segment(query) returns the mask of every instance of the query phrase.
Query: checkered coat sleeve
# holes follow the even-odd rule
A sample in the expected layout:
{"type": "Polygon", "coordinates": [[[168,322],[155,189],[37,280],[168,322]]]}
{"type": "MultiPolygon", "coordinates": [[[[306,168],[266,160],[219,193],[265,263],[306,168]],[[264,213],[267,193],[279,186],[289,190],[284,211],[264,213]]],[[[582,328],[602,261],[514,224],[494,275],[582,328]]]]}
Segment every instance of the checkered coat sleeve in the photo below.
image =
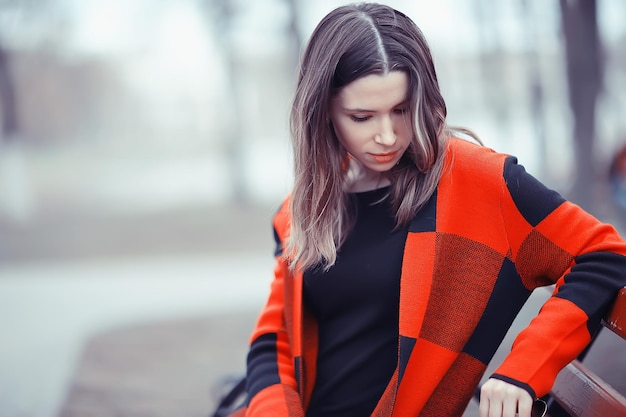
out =
{"type": "MultiPolygon", "coordinates": [[[[372,416],[461,416],[488,364],[517,314],[535,288],[556,283],[554,293],[528,327],[518,335],[509,354],[492,376],[524,388],[533,396],[542,396],[548,392],[559,370],[581,352],[599,327],[600,319],[619,289],[626,284],[626,245],[612,226],[602,223],[530,176],[514,158],[462,140],[453,139],[448,142],[445,167],[437,191],[411,223],[405,246],[401,278],[398,365],[372,416]]],[[[289,220],[286,203],[274,220],[278,245],[276,275],[268,302],[253,333],[248,361],[248,416],[303,416],[314,385],[317,350],[317,331],[315,321],[302,306],[302,274],[289,272],[279,256],[288,231],[289,220]]]]}

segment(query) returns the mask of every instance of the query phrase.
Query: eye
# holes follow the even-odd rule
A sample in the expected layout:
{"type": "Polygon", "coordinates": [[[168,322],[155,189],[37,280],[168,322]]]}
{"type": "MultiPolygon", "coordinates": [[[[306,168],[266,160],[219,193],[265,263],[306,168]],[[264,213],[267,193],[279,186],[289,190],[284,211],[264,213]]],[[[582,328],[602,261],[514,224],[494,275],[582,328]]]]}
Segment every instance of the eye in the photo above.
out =
{"type": "Polygon", "coordinates": [[[352,121],[357,122],[364,122],[370,119],[370,116],[363,116],[351,115],[350,117],[352,121]]]}

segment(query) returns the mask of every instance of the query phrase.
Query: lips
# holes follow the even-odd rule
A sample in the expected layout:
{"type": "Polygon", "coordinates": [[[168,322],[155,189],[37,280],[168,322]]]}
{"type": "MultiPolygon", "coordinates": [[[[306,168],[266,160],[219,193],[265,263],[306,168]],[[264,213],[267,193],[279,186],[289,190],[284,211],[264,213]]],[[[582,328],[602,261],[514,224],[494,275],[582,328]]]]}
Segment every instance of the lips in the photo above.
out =
{"type": "Polygon", "coordinates": [[[392,161],[396,158],[397,152],[396,150],[396,152],[384,153],[374,154],[370,154],[372,159],[376,162],[381,164],[388,163],[392,161]]]}

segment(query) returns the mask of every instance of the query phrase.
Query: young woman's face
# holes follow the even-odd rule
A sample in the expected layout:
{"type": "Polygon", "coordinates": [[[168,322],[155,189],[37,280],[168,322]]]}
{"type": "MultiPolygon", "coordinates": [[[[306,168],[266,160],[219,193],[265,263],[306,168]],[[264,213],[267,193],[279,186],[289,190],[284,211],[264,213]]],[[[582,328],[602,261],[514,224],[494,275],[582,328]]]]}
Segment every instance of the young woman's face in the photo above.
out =
{"type": "Polygon", "coordinates": [[[400,71],[392,71],[384,75],[373,74],[358,79],[343,87],[332,102],[331,118],[338,139],[352,157],[362,164],[370,177],[377,176],[391,169],[399,160],[408,147],[412,138],[411,117],[408,87],[409,83],[407,73],[400,71]]]}

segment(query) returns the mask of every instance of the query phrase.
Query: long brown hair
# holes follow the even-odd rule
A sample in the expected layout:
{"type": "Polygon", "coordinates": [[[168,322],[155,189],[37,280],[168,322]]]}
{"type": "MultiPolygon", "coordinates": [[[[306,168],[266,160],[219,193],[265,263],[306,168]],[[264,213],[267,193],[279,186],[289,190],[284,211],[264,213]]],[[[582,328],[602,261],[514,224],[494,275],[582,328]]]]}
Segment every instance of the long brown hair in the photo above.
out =
{"type": "Polygon", "coordinates": [[[430,197],[436,188],[442,169],[446,106],[440,91],[429,47],[421,31],[412,20],[402,13],[389,7],[373,3],[360,3],[340,7],[332,11],[322,19],[313,32],[302,57],[290,122],[294,154],[295,181],[290,202],[291,217],[290,234],[287,251],[292,268],[297,264],[304,269],[314,266],[330,267],[335,263],[337,251],[353,223],[350,203],[344,188],[347,153],[335,135],[330,116],[331,100],[344,86],[366,75],[402,71],[408,75],[410,106],[415,117],[412,124],[413,140],[398,164],[388,174],[391,180],[390,198],[396,214],[397,226],[406,225],[430,197]]]}

